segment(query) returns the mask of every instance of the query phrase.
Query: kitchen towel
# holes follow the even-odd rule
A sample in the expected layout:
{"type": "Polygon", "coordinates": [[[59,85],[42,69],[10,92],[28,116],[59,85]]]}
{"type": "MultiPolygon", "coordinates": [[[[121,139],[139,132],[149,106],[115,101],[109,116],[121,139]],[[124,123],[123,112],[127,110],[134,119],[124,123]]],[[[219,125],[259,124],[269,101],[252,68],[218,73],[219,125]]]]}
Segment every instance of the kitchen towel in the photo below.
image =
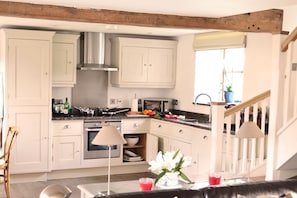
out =
{"type": "Polygon", "coordinates": [[[131,107],[131,111],[134,112],[138,112],[138,99],[136,98],[135,97],[132,101],[131,107]]]}

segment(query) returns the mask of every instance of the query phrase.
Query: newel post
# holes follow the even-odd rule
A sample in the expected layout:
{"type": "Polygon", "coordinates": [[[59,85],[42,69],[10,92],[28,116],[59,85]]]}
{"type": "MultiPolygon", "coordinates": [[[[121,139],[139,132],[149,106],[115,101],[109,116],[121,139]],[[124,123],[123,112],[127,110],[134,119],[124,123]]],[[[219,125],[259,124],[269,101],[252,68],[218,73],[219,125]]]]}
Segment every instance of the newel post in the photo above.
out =
{"type": "Polygon", "coordinates": [[[212,107],[212,113],[211,134],[211,141],[210,162],[210,171],[213,172],[220,172],[222,168],[222,163],[221,165],[222,159],[222,144],[224,125],[224,118],[225,106],[225,102],[213,102],[211,103],[212,107]]]}

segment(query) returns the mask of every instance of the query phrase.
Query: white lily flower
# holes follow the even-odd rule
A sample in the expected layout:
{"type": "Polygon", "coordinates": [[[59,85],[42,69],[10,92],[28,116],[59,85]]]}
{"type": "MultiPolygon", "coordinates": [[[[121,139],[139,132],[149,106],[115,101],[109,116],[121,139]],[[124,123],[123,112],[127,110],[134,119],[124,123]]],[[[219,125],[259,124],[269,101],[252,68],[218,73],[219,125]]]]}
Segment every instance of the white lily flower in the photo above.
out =
{"type": "Polygon", "coordinates": [[[181,172],[181,170],[179,169],[187,167],[191,164],[192,157],[185,156],[179,151],[165,152],[164,155],[161,151],[157,153],[156,160],[154,160],[150,161],[149,164],[150,165],[149,170],[151,170],[153,172],[158,172],[159,174],[163,172],[181,172]],[[182,159],[182,163],[180,164],[179,164],[181,161],[182,159]]]}

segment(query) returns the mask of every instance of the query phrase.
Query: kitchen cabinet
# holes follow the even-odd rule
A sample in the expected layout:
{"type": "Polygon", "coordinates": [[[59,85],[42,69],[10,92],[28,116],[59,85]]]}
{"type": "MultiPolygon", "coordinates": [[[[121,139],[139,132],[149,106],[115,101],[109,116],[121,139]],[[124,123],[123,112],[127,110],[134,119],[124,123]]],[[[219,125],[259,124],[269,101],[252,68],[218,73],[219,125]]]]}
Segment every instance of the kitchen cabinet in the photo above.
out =
{"type": "Polygon", "coordinates": [[[20,131],[12,150],[11,163],[10,167],[12,173],[22,173],[43,172],[48,170],[48,164],[49,132],[49,122],[48,107],[46,106],[39,107],[27,106],[9,106],[9,116],[6,125],[9,126],[17,126],[20,131]]]}
{"type": "Polygon", "coordinates": [[[55,34],[53,42],[53,65],[52,70],[53,74],[52,79],[52,86],[55,87],[73,87],[76,82],[76,78],[77,56],[77,50],[78,50],[77,46],[79,35],[63,34],[55,34]]]}
{"type": "Polygon", "coordinates": [[[176,41],[168,40],[145,39],[116,37],[116,38],[112,39],[112,65],[117,66],[120,71],[111,73],[111,85],[118,87],[140,87],[163,88],[171,88],[175,86],[176,54],[176,41]]]}
{"type": "Polygon", "coordinates": [[[186,156],[192,156],[192,163],[190,167],[185,168],[184,173],[188,175],[198,175],[206,172],[209,170],[210,150],[210,135],[209,131],[202,129],[181,124],[166,121],[151,119],[150,134],[154,135],[158,137],[158,150],[163,152],[168,151],[175,151],[179,150],[186,156]]]}
{"type": "Polygon", "coordinates": [[[148,145],[157,145],[157,138],[153,136],[148,135],[150,123],[150,119],[142,118],[138,118],[134,119],[126,119],[122,120],[122,133],[124,137],[131,136],[131,135],[139,137],[139,142],[135,145],[131,146],[127,145],[123,145],[123,163],[127,164],[136,163],[143,163],[143,161],[150,161],[157,153],[157,146],[153,147],[153,146],[148,149],[148,145]],[[126,151],[135,153],[137,156],[141,158],[141,160],[134,160],[133,156],[130,156],[126,151]],[[127,158],[127,154],[129,158],[127,158]]]}
{"type": "Polygon", "coordinates": [[[5,103],[4,104],[4,126],[3,130],[7,130],[8,126],[14,126],[19,127],[20,131],[13,149],[11,159],[11,173],[22,173],[43,172],[48,171],[49,135],[50,106],[51,100],[50,91],[50,87],[52,55],[52,40],[55,32],[47,31],[39,31],[8,29],[0,29],[0,42],[1,48],[0,59],[2,60],[1,69],[4,73],[4,83],[6,87],[4,90],[5,103]]]}
{"type": "Polygon", "coordinates": [[[192,151],[192,163],[191,169],[195,175],[205,175],[207,176],[209,174],[210,160],[211,140],[211,136],[210,131],[202,129],[196,128],[193,133],[192,140],[193,138],[192,151]]]}
{"type": "MultiPolygon", "coordinates": [[[[50,84],[51,54],[51,42],[50,38],[47,40],[40,40],[34,36],[18,35],[13,34],[12,30],[4,30],[6,36],[6,48],[2,49],[7,49],[6,54],[7,59],[5,67],[7,74],[7,95],[8,99],[7,101],[8,105],[48,105],[50,100],[49,90],[50,84]]],[[[52,33],[47,33],[51,38],[52,33]]],[[[19,32],[21,30],[15,30],[19,32]]]]}
{"type": "Polygon", "coordinates": [[[55,170],[67,169],[76,168],[81,168],[82,151],[81,150],[82,139],[83,127],[83,121],[53,121],[53,138],[52,155],[53,153],[52,160],[52,169],[55,170]]]}

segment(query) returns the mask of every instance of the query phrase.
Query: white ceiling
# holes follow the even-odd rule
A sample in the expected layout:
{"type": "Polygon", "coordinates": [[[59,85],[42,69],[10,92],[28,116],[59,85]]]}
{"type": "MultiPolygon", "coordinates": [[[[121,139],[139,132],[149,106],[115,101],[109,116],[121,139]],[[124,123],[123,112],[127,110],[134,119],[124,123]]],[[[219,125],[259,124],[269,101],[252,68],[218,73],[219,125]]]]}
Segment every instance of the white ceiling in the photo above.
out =
{"type": "MultiPolygon", "coordinates": [[[[213,17],[220,17],[264,10],[276,8],[277,9],[282,9],[288,6],[297,4],[297,0],[62,0],[18,0],[18,2],[24,2],[40,4],[49,4],[81,8],[107,9],[114,10],[130,11],[134,12],[153,13],[170,14],[188,16],[213,17]]],[[[24,19],[9,17],[0,17],[0,27],[4,27],[19,26],[29,28],[40,28],[60,30],[83,31],[100,31],[110,33],[125,33],[159,35],[173,36],[190,33],[201,32],[201,30],[189,30],[161,28],[150,28],[130,26],[101,24],[82,23],[59,21],[24,19]]]]}

